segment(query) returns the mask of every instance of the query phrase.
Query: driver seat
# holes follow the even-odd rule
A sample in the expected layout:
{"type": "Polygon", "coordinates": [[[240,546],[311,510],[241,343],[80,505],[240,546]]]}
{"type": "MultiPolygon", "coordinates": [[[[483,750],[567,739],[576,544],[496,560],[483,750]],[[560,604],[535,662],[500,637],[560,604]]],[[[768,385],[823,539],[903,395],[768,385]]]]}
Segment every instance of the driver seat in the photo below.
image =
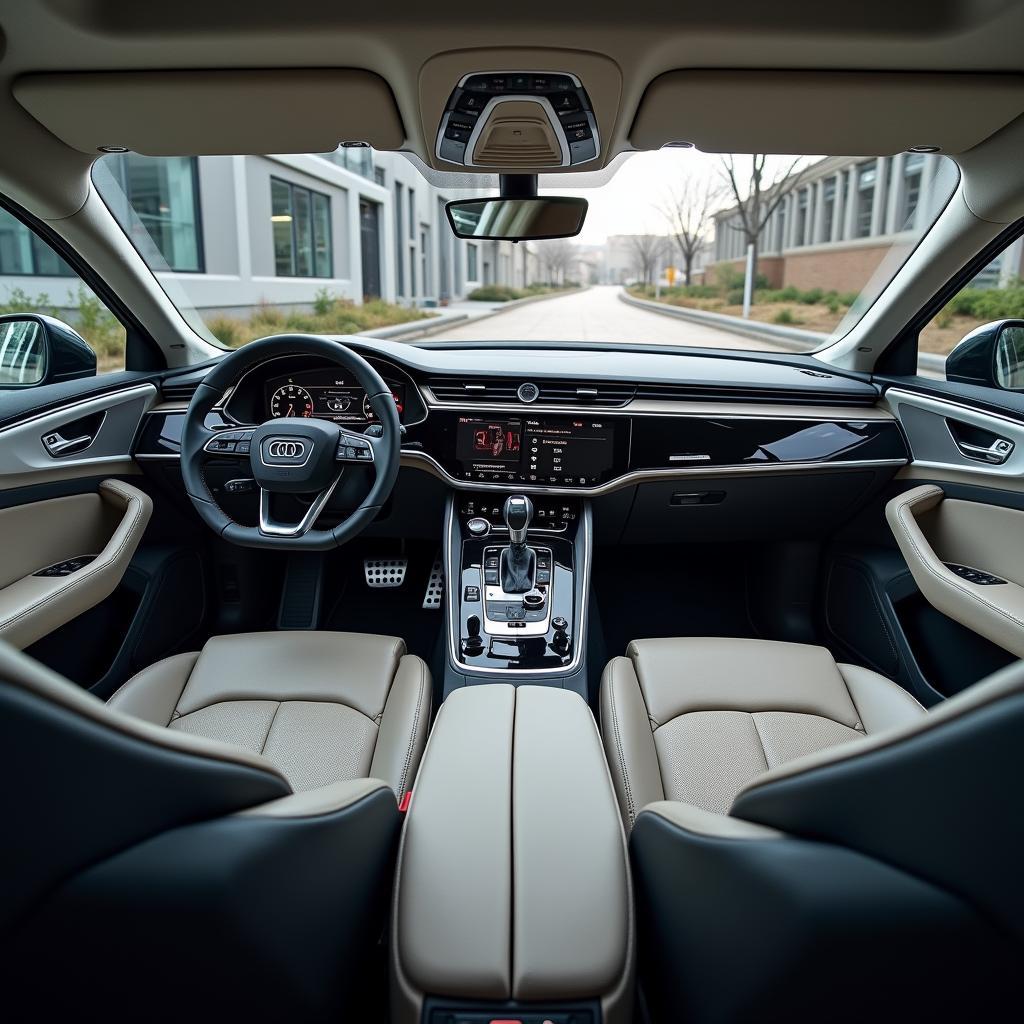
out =
{"type": "Polygon", "coordinates": [[[424,747],[431,704],[431,676],[423,660],[407,653],[404,641],[394,637],[354,633],[302,631],[252,633],[212,637],[201,651],[166,658],[133,676],[109,699],[108,706],[131,716],[172,730],[226,743],[266,757],[284,775],[294,792],[302,792],[344,780],[370,777],[386,781],[399,800],[410,787],[424,747]]]}
{"type": "Polygon", "coordinates": [[[295,632],[215,637],[200,652],[173,656],[137,674],[106,704],[0,640],[0,747],[16,780],[5,796],[5,839],[0,848],[0,977],[5,1005],[43,1020],[102,1013],[111,1020],[135,1020],[142,1005],[148,1020],[333,1020],[380,1013],[380,937],[384,930],[401,822],[396,795],[411,787],[424,745],[430,713],[431,683],[427,667],[396,638],[340,633],[295,632]]]}

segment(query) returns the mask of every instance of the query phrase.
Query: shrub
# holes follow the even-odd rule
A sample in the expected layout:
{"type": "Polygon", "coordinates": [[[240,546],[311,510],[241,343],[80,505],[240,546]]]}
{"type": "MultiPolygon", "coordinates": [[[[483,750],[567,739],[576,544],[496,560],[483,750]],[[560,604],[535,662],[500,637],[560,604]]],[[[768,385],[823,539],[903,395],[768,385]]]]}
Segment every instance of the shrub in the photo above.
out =
{"type": "Polygon", "coordinates": [[[242,342],[244,326],[241,321],[230,317],[218,316],[210,319],[206,324],[207,328],[222,345],[229,347],[236,347],[242,342]]]}
{"type": "Polygon", "coordinates": [[[813,288],[799,294],[798,301],[803,304],[812,305],[820,303],[824,296],[824,291],[820,288],[813,288]]]}
{"type": "Polygon", "coordinates": [[[314,313],[319,316],[325,316],[330,312],[335,300],[331,295],[328,289],[325,287],[317,290],[314,298],[313,305],[314,313]]]}
{"type": "Polygon", "coordinates": [[[510,301],[523,297],[525,293],[507,286],[493,285],[488,285],[476,289],[468,295],[469,299],[474,301],[503,302],[510,301]]]}
{"type": "Polygon", "coordinates": [[[837,314],[841,308],[841,304],[838,297],[835,293],[831,293],[825,298],[825,303],[830,313],[837,314]]]}
{"type": "Polygon", "coordinates": [[[730,289],[725,296],[725,301],[727,305],[742,305],[744,300],[744,290],[742,286],[741,287],[730,289]]]}
{"type": "Polygon", "coordinates": [[[947,328],[952,324],[954,313],[948,304],[938,314],[935,318],[935,325],[940,328],[947,328]]]}
{"type": "Polygon", "coordinates": [[[126,338],[124,328],[114,316],[110,314],[98,298],[80,284],[77,294],[69,293],[69,305],[77,303],[76,329],[100,357],[113,358],[124,356],[126,338]]]}
{"type": "Polygon", "coordinates": [[[785,308],[778,311],[773,318],[774,323],[782,325],[795,325],[804,322],[796,317],[789,308],[785,308]]]}

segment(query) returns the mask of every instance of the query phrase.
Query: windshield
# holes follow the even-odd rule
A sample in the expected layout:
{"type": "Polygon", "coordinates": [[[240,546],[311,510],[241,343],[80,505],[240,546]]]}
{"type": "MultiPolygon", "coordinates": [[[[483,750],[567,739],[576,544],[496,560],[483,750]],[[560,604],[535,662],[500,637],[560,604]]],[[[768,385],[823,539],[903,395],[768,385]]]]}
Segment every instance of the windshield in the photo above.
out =
{"type": "Polygon", "coordinates": [[[946,204],[958,180],[955,162],[934,154],[911,152],[877,158],[716,155],[670,148],[622,159],[617,171],[597,188],[556,190],[588,199],[589,211],[581,233],[570,239],[518,242],[455,239],[445,215],[446,202],[494,192],[435,186],[403,155],[345,147],[329,155],[153,158],[127,153],[103,157],[93,175],[102,197],[195,331],[227,348],[282,331],[390,336],[492,342],[531,340],[811,351],[846,333],[875,300],[946,204]]]}

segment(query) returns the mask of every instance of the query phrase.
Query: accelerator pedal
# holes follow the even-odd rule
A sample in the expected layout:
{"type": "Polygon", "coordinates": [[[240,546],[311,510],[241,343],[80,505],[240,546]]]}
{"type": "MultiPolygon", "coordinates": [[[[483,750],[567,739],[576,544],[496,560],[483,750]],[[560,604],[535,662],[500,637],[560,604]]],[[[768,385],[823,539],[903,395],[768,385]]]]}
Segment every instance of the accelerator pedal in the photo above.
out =
{"type": "Polygon", "coordinates": [[[422,609],[435,610],[440,608],[443,595],[445,582],[440,553],[432,565],[422,605],[422,609]]]}
{"type": "Polygon", "coordinates": [[[398,588],[404,583],[408,564],[407,559],[365,559],[363,562],[366,585],[371,588],[398,588]]]}

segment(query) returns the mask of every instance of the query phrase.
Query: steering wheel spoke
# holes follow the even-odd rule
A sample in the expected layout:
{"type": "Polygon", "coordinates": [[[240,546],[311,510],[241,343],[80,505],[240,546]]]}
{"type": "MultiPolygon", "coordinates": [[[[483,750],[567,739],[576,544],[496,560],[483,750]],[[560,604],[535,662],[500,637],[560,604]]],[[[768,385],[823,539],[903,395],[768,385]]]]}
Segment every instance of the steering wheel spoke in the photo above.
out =
{"type": "Polygon", "coordinates": [[[272,492],[260,486],[259,531],[268,537],[293,538],[301,537],[311,529],[326,506],[344,474],[346,468],[342,465],[331,484],[319,492],[300,521],[296,523],[283,523],[274,518],[271,510],[272,492]]]}

